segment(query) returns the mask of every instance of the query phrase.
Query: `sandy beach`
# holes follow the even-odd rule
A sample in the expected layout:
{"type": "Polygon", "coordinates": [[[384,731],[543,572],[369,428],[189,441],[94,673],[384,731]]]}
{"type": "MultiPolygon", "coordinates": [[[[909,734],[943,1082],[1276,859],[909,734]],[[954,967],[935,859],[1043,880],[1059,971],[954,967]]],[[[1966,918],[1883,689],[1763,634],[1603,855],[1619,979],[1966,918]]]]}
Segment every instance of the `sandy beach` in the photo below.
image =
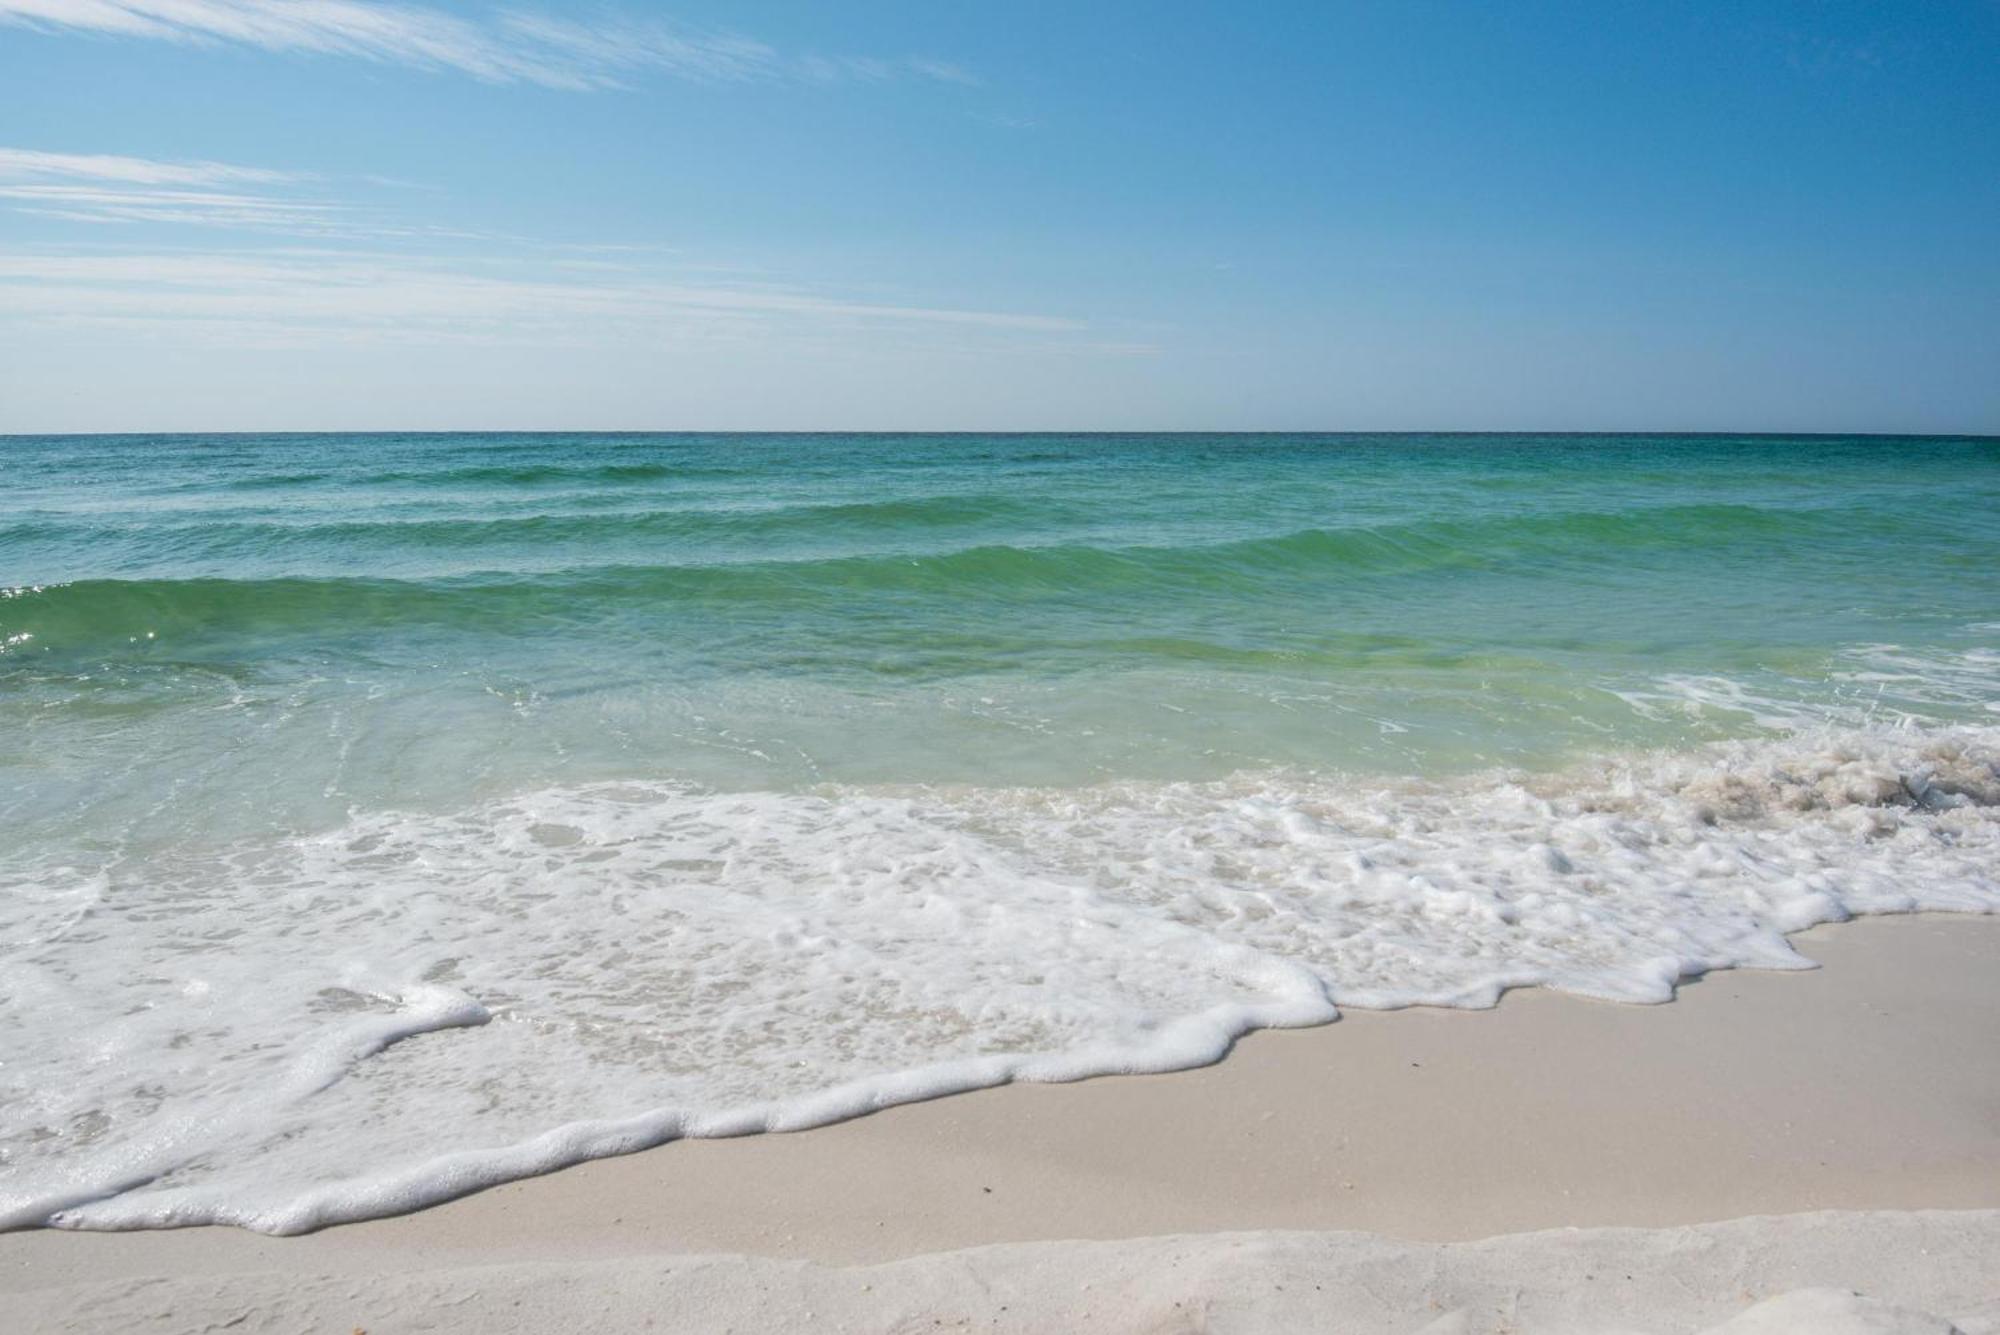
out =
{"type": "Polygon", "coordinates": [[[1325,1317],[1341,1329],[1414,1331],[1459,1312],[1444,1329],[1595,1329],[1623,1309],[1625,1330],[1698,1330],[1796,1289],[1850,1290],[1957,1320],[1963,1330],[2000,1328],[2000,995],[2000,920],[1928,914],[1813,929],[1797,942],[1825,967],[1809,973],[1722,972],[1685,987],[1674,1004],[1642,1008],[1516,991],[1492,1011],[1354,1011],[1324,1029],[1253,1034],[1220,1065],[1180,1074],[1003,1088],[898,1108],[812,1132],[671,1145],[501,1187],[413,1215],[279,1239],[219,1228],[116,1234],[26,1232],[0,1237],[0,1283],[40,1331],[147,1328],[440,1330],[566,1328],[534,1319],[560,1291],[599,1314],[598,1329],[803,1329],[843,1312],[857,1330],[887,1328],[870,1284],[889,1285],[905,1312],[1004,1328],[1178,1329],[1173,1300],[1207,1304],[1317,1279],[1319,1307],[1242,1306],[1231,1329],[1282,1329],[1325,1317]],[[1652,1277],[1608,1307],[1561,1277],[1589,1257],[1652,1277]],[[1073,1284],[1090,1273],[1173,1301],[1109,1304],[1085,1319],[1073,1284]],[[1400,1278],[1371,1288],[1361,1257],[1400,1278]],[[1787,1215],[1691,1232],[1683,1226],[1787,1215]]]}

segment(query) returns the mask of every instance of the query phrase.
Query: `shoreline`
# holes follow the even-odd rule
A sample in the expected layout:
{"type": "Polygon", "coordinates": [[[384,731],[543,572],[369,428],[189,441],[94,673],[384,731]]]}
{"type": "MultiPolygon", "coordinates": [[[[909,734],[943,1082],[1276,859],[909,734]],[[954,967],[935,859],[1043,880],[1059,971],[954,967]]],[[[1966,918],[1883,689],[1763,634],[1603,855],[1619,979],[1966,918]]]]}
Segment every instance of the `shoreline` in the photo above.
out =
{"type": "Polygon", "coordinates": [[[997,1087],[899,1107],[808,1131],[678,1142],[497,1187],[416,1213],[283,1238],[213,1227],[129,1233],[30,1231],[0,1236],[0,1291],[22,1293],[87,1283],[96,1291],[163,1274],[254,1289],[257,1272],[394,1275],[496,1265],[592,1265],[633,1258],[728,1254],[847,1267],[998,1245],[1199,1235],[1364,1232],[1428,1245],[1567,1228],[1669,1229],[1721,1220],[1816,1211],[2000,1209],[2000,967],[2000,916],[1927,914],[1868,918],[1811,929],[1793,939],[1824,967],[1808,972],[1723,970],[1685,984],[1677,1001],[1656,1007],[1593,1002],[1531,988],[1511,993],[1494,1010],[1347,1011],[1329,1026],[1252,1033],[1221,1063],[1191,1071],[997,1087]]]}

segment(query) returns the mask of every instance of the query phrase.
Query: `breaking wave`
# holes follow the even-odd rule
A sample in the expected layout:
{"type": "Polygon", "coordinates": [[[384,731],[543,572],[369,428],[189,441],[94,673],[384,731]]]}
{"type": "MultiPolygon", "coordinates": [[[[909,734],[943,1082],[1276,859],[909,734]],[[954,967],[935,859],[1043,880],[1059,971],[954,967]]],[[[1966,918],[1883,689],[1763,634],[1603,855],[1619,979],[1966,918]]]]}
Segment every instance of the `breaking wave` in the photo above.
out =
{"type": "Polygon", "coordinates": [[[4,905],[7,1132],[0,1223],[106,1229],[223,1222],[281,1234],[415,1207],[519,1176],[677,1138],[803,1127],[897,1103],[1001,1082],[1181,1068],[1215,1060],[1245,1030],[1331,1021],[1338,1007],[1491,1006],[1505,989],[1536,986],[1629,1003],[1668,1001],[1679,981],[1715,968],[1810,968],[1785,935],[1859,913],[2000,910],[2000,728],[1826,730],[1687,753],[1622,756],[1553,774],[1384,782],[1273,772],[1208,783],[1125,783],[1083,788],[831,788],[782,794],[625,783],[550,789],[447,815],[369,813],[327,833],[147,859],[7,866],[4,905]]]}

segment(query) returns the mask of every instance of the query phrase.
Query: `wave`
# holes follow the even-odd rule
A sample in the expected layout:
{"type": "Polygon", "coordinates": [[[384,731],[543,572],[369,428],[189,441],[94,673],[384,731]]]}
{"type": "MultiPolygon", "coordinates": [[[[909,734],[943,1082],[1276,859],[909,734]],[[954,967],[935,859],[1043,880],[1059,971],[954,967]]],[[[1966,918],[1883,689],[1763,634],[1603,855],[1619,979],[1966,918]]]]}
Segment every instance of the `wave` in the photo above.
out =
{"type": "Polygon", "coordinates": [[[558,568],[606,551],[686,566],[750,562],[789,546],[827,554],[932,541],[955,530],[1019,531],[1064,522],[1073,516],[1060,501],[1035,501],[995,494],[960,494],[868,501],[779,505],[692,502],[672,508],[546,510],[538,512],[440,514],[438,503],[381,508],[357,518],[350,507],[327,506],[277,520],[262,508],[159,520],[117,514],[85,526],[63,515],[26,516],[0,526],[0,555],[12,550],[43,553],[68,547],[99,561],[114,552],[134,563],[191,570],[229,565],[297,572],[374,568],[387,574],[412,561],[430,566],[485,554],[496,570],[558,568]]]}
{"type": "Polygon", "coordinates": [[[321,549],[363,572],[383,548],[517,554],[538,549],[573,558],[544,571],[526,568],[433,578],[369,575],[262,578],[93,579],[18,590],[0,605],[0,632],[34,634],[46,647],[121,639],[140,631],[306,623],[492,620],[509,614],[581,616],[580,600],[654,606],[680,598],[797,604],[835,593],[932,593],[1002,600],[1113,597],[1130,592],[1253,591],[1504,567],[1530,561],[1597,566],[1654,550],[1671,559],[1697,549],[1715,561],[1732,549],[1751,558],[1775,545],[1855,533],[1857,525],[1890,521],[1844,510],[1780,511],[1718,504],[1298,530],[1274,536],[1165,545],[991,544],[903,552],[822,550],[796,556],[762,555],[791,541],[858,536],[879,547],[885,535],[1014,521],[1027,507],[1000,495],[974,495],[731,512],[645,512],[640,514],[218,526],[218,544],[282,563],[289,546],[321,549]],[[651,542],[654,561],[632,562],[651,542]]]}
{"type": "Polygon", "coordinates": [[[681,478],[710,478],[736,475],[743,470],[720,466],[656,461],[650,462],[553,464],[542,463],[488,464],[381,470],[356,474],[349,483],[356,486],[419,484],[423,486],[471,486],[514,487],[615,485],[681,478]]]}
{"type": "Polygon", "coordinates": [[[220,1222],[280,1233],[409,1209],[508,1179],[672,1139],[803,1127],[914,1099],[1002,1082],[1174,1069],[1216,1060],[1247,1029],[1330,1021],[1339,1007],[1490,1006],[1508,988],[1537,986],[1622,1002],[1666,1002],[1681,980],[1718,968],[1810,968],[1785,935],[1859,913],[2000,912],[2000,729],[1828,731],[1688,753],[1614,756],[1562,774],[1383,783],[1270,772],[1210,783],[1125,783],[1094,788],[832,788],[803,792],[720,792],[652,782],[548,789],[448,814],[364,812],[321,834],[80,864],[74,855],[0,870],[33,895],[0,897],[10,944],[0,1028],[12,1090],[0,1224],[109,1229],[220,1222]]]}
{"type": "Polygon", "coordinates": [[[232,492],[278,490],[307,486],[332,479],[334,475],[326,471],[305,471],[299,472],[261,473],[250,477],[230,479],[213,483],[205,480],[192,487],[183,489],[201,491],[220,490],[232,492]]]}

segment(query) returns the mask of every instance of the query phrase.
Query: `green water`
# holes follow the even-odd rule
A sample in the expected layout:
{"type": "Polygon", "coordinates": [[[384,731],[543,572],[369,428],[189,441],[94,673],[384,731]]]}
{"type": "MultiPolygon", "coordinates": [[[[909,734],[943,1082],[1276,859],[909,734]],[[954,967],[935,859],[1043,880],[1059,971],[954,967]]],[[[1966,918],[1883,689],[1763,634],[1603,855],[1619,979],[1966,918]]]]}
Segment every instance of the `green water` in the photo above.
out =
{"type": "Polygon", "coordinates": [[[1392,774],[1553,765],[1596,750],[1688,744],[1812,721],[1992,718],[2000,632],[2000,443],[1978,439],[1434,436],[290,436],[7,438],[0,530],[0,704],[0,802],[8,839],[315,828],[359,807],[442,809],[528,787],[613,778],[677,778],[729,789],[791,789],[820,782],[1005,784],[1206,777],[1273,768],[1392,774]]]}

